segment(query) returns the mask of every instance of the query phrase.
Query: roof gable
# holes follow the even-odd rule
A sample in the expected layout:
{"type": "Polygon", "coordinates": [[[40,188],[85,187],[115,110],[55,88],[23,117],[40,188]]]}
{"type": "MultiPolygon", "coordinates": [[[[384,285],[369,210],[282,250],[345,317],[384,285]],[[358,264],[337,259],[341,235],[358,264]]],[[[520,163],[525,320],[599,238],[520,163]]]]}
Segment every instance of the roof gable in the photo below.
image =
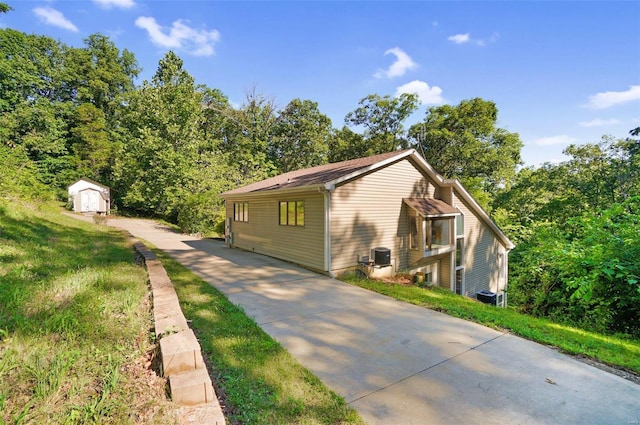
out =
{"type": "Polygon", "coordinates": [[[104,185],[93,180],[85,177],[79,179],[67,187],[70,188],[82,182],[88,183],[91,185],[104,189],[110,189],[108,186],[104,185]]]}
{"type": "Polygon", "coordinates": [[[289,172],[274,177],[225,192],[221,196],[250,193],[289,189],[313,186],[317,186],[334,185],[351,178],[354,178],[366,172],[402,158],[410,154],[414,150],[406,150],[387,153],[361,158],[318,166],[289,172]]]}

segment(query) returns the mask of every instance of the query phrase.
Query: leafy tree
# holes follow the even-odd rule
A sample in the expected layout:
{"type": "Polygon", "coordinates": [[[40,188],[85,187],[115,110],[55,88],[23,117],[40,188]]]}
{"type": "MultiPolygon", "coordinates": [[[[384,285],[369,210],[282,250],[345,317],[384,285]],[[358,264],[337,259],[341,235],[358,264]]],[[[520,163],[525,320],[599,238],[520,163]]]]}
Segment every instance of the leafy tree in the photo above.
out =
{"type": "Polygon", "coordinates": [[[0,31],[0,112],[11,111],[23,102],[29,103],[41,99],[46,99],[50,101],[66,101],[72,99],[68,88],[64,83],[64,66],[66,46],[49,37],[36,35],[30,35],[7,28],[0,31]]]}
{"type": "Polygon", "coordinates": [[[83,48],[69,49],[67,53],[66,66],[66,79],[73,88],[74,100],[78,103],[91,103],[103,112],[107,121],[110,121],[118,104],[118,97],[124,93],[134,89],[133,81],[139,73],[140,69],[133,53],[125,49],[121,52],[109,38],[100,34],[93,34],[84,40],[85,45],[83,48]]]}
{"type": "Polygon", "coordinates": [[[105,116],[103,111],[90,103],[84,103],[77,107],[74,126],[70,131],[72,136],[71,142],[72,146],[72,150],[77,157],[79,174],[87,176],[99,181],[106,181],[108,171],[111,164],[114,150],[114,146],[111,141],[107,128],[105,116]]]}
{"type": "Polygon", "coordinates": [[[0,2],[0,13],[7,13],[12,10],[14,9],[12,8],[8,5],[6,3],[0,2]]]}
{"type": "Polygon", "coordinates": [[[294,99],[279,113],[277,121],[274,127],[274,135],[269,147],[269,157],[280,173],[327,163],[328,141],[331,135],[331,120],[319,111],[317,103],[309,100],[294,99]]]}
{"type": "Polygon", "coordinates": [[[115,170],[115,177],[123,206],[143,213],[154,214],[175,219],[177,213],[176,208],[188,184],[186,172],[197,152],[198,134],[197,122],[200,109],[201,95],[197,92],[193,78],[182,67],[182,60],[171,51],[160,60],[158,68],[151,82],[144,81],[142,87],[125,98],[127,107],[121,109],[120,123],[126,131],[121,154],[115,170]]]}
{"type": "Polygon", "coordinates": [[[573,324],[601,332],[621,332],[640,337],[640,278],[640,265],[637,261],[640,255],[640,197],[634,197],[598,212],[586,212],[579,216],[568,220],[566,224],[544,223],[535,225],[530,239],[520,244],[514,252],[511,259],[510,300],[523,312],[552,319],[559,322],[573,324]]]}
{"type": "Polygon", "coordinates": [[[631,197],[640,195],[640,158],[637,140],[629,139],[615,141],[609,137],[603,137],[602,141],[596,144],[572,145],[566,148],[564,152],[570,159],[558,164],[546,164],[537,169],[527,168],[520,170],[511,188],[498,194],[493,206],[498,209],[511,212],[511,219],[500,224],[507,226],[517,223],[525,227],[529,227],[536,223],[545,221],[559,223],[564,223],[571,218],[587,212],[595,212],[603,210],[613,203],[620,203],[631,197]]]}
{"type": "Polygon", "coordinates": [[[445,105],[428,108],[425,120],[409,128],[409,136],[418,150],[424,153],[425,159],[440,173],[446,177],[460,179],[467,187],[478,187],[491,194],[495,194],[499,189],[510,186],[515,176],[517,166],[521,164],[520,150],[523,145],[518,134],[509,132],[496,126],[498,111],[495,103],[478,98],[464,100],[456,106],[445,105]]]}
{"type": "Polygon", "coordinates": [[[230,183],[225,164],[226,157],[218,154],[220,141],[207,135],[207,131],[211,126],[203,125],[211,111],[205,107],[205,95],[212,92],[196,85],[192,76],[184,69],[182,60],[173,52],[169,52],[161,59],[156,73],[151,81],[145,81],[140,89],[126,95],[126,107],[120,108],[118,119],[124,130],[121,149],[114,170],[119,203],[126,208],[143,214],[160,216],[174,222],[179,221],[186,231],[203,231],[197,225],[198,219],[203,223],[213,223],[219,215],[221,203],[216,195],[230,183]],[[210,218],[202,221],[203,214],[210,218]]]}
{"type": "Polygon", "coordinates": [[[382,97],[373,93],[360,100],[359,107],[345,116],[345,124],[353,126],[362,126],[364,130],[364,138],[369,145],[370,154],[386,153],[408,146],[408,141],[406,137],[403,123],[419,107],[419,101],[416,94],[402,94],[396,98],[388,95],[382,97]]]}
{"type": "Polygon", "coordinates": [[[225,117],[226,123],[222,140],[221,151],[225,153],[229,161],[229,166],[237,169],[235,185],[239,185],[261,180],[276,173],[276,167],[268,156],[269,148],[271,144],[277,119],[277,109],[273,99],[268,99],[261,94],[256,93],[255,88],[246,93],[246,102],[238,109],[230,108],[222,111],[225,117]]]}
{"type": "Polygon", "coordinates": [[[343,126],[343,128],[339,130],[334,129],[328,143],[329,143],[329,150],[328,159],[331,163],[373,155],[374,151],[371,144],[361,135],[354,132],[346,126],[343,126]]]}
{"type": "Polygon", "coordinates": [[[47,186],[40,181],[39,172],[34,163],[29,158],[23,146],[11,147],[0,143],[0,177],[0,197],[17,197],[25,199],[44,199],[49,200],[53,198],[53,191],[47,186]]]}

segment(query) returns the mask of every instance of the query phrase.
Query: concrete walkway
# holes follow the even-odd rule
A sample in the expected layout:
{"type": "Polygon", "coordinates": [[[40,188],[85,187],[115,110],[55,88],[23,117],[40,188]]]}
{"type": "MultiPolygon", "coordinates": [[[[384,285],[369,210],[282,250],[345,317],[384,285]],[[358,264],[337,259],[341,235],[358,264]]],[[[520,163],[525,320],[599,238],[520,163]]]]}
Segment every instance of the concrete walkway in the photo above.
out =
{"type": "Polygon", "coordinates": [[[264,330],[275,338],[295,357],[357,410],[368,424],[640,424],[640,386],[572,359],[544,346],[475,324],[388,298],[268,257],[226,248],[221,242],[199,239],[175,233],[151,221],[111,218],[110,223],[154,244],[223,292],[234,303],[241,306],[264,330]]]}

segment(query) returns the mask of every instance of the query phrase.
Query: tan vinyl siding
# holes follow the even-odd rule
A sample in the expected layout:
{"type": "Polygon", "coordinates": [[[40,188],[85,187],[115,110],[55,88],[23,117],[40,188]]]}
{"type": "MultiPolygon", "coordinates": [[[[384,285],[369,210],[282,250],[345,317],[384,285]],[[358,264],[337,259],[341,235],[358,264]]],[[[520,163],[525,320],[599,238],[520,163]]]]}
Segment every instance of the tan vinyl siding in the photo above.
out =
{"type": "Polygon", "coordinates": [[[447,289],[451,289],[452,285],[451,278],[452,280],[452,263],[451,259],[453,255],[449,254],[442,255],[440,260],[439,279],[439,286],[447,289]]]}
{"type": "Polygon", "coordinates": [[[465,249],[464,258],[465,278],[464,295],[472,297],[476,297],[476,292],[485,289],[495,291],[497,287],[499,275],[498,270],[498,252],[504,249],[490,228],[476,216],[472,213],[470,208],[459,195],[456,190],[454,193],[454,206],[458,208],[464,215],[464,239],[465,249]]]}
{"type": "Polygon", "coordinates": [[[377,247],[386,247],[391,249],[391,258],[398,271],[408,266],[408,220],[402,198],[409,197],[432,197],[435,192],[434,185],[415,168],[409,160],[404,159],[400,161],[337,187],[331,195],[331,234],[332,270],[338,273],[356,265],[359,256],[370,255],[370,249],[377,247]]]}
{"type": "Polygon", "coordinates": [[[248,202],[249,208],[249,222],[232,222],[233,241],[232,246],[286,260],[321,271],[324,269],[324,196],[319,193],[307,193],[309,194],[280,196],[276,194],[270,194],[260,198],[227,200],[226,211],[227,217],[233,219],[233,202],[248,202]],[[279,224],[279,201],[304,201],[304,226],[288,226],[279,224]]]}

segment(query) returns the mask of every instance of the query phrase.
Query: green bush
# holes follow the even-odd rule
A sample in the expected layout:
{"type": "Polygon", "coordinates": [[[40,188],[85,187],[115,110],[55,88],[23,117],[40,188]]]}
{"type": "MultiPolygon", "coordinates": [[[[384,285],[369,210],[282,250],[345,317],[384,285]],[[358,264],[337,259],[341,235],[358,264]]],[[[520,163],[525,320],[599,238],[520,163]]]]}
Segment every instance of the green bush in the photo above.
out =
{"type": "Polygon", "coordinates": [[[220,218],[221,213],[220,208],[217,202],[217,195],[209,193],[200,193],[187,196],[179,208],[177,218],[177,224],[183,232],[194,234],[194,233],[207,234],[213,232],[220,218]]]}
{"type": "Polygon", "coordinates": [[[519,245],[513,253],[509,297],[511,304],[516,305],[523,312],[601,332],[618,333],[640,336],[640,329],[637,325],[640,321],[640,264],[637,260],[640,256],[640,197],[634,197],[620,204],[615,204],[598,214],[586,214],[568,221],[566,225],[548,224],[537,226],[529,239],[519,245]]]}
{"type": "Polygon", "coordinates": [[[0,194],[4,195],[11,194],[20,198],[35,200],[51,200],[55,197],[52,190],[41,182],[39,178],[39,174],[36,166],[28,157],[25,150],[21,146],[11,147],[5,146],[0,144],[0,184],[0,194]]]}

